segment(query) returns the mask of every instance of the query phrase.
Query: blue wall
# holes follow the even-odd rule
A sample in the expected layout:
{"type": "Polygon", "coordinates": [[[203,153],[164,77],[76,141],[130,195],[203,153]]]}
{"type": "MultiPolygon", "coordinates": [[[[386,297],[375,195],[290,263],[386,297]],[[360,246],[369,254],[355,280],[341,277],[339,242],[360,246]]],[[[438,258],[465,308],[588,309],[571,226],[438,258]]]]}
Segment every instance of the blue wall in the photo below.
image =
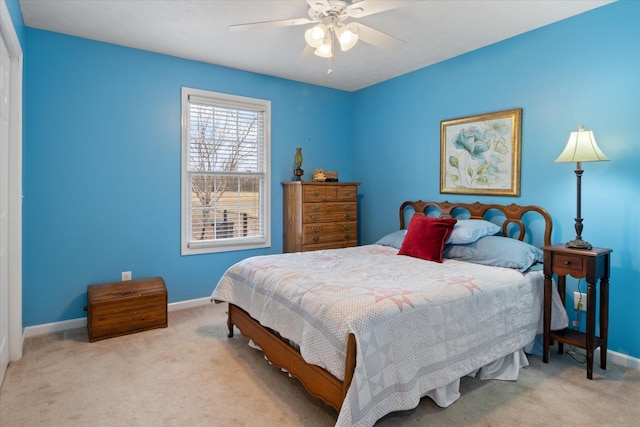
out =
{"type": "Polygon", "coordinates": [[[554,243],[574,238],[575,186],[574,165],[554,163],[572,130],[581,124],[592,130],[611,162],[584,164],[582,211],[585,219],[584,237],[596,245],[613,248],[611,290],[610,349],[640,358],[640,328],[635,320],[635,301],[640,300],[640,255],[634,250],[639,239],[640,152],[634,131],[640,110],[640,2],[621,1],[354,93],[348,93],[27,28],[23,30],[26,40],[24,94],[24,326],[84,317],[86,284],[117,280],[121,271],[132,270],[135,277],[162,275],[167,282],[171,302],[207,296],[227,266],[248,256],[282,251],[282,194],[280,181],[291,179],[294,148],[302,145],[307,173],[318,167],[340,171],[341,180],[361,180],[361,243],[370,243],[397,227],[397,209],[402,201],[412,199],[536,204],[546,207],[554,217],[554,243]],[[186,86],[272,100],[273,244],[272,249],[180,257],[180,180],[180,86],[186,86]],[[523,108],[521,197],[483,197],[439,194],[440,120],[518,107],[523,108]]]}
{"type": "MultiPolygon", "coordinates": [[[[402,201],[415,199],[530,204],[543,206],[553,215],[554,223],[553,242],[562,242],[575,238],[576,191],[575,164],[554,162],[566,144],[570,132],[582,124],[594,132],[599,145],[612,161],[583,164],[582,195],[583,237],[594,245],[613,248],[610,296],[610,349],[640,358],[640,323],[636,321],[637,303],[640,298],[640,199],[640,148],[636,131],[640,114],[640,2],[621,1],[360,91],[354,95],[354,177],[362,183],[362,243],[372,243],[380,236],[397,228],[397,210],[402,201]],[[522,107],[521,197],[486,197],[439,194],[440,150],[440,122],[445,119],[522,107]]],[[[578,283],[568,280],[567,291],[572,295],[578,283]]]]}
{"type": "Polygon", "coordinates": [[[345,180],[351,176],[351,115],[352,95],[348,93],[58,34],[27,28],[27,59],[25,63],[24,208],[23,322],[26,326],[85,316],[87,284],[120,280],[120,272],[131,270],[134,277],[162,276],[167,284],[170,303],[208,296],[223,273],[231,264],[246,256],[282,252],[282,180],[291,181],[296,146],[303,147],[304,167],[308,174],[317,166],[339,171],[345,180]],[[272,247],[267,250],[251,250],[219,254],[180,256],[180,119],[182,86],[272,100],[272,247]]]}

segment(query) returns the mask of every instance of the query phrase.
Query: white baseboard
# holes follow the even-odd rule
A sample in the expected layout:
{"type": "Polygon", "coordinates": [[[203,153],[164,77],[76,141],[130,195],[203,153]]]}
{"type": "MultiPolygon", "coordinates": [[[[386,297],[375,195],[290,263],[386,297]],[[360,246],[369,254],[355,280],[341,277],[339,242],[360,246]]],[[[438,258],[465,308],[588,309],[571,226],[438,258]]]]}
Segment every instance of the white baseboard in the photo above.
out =
{"type": "MultiPolygon", "coordinates": [[[[23,338],[72,329],[86,327],[87,323],[86,317],[32,326],[24,328],[23,338]]],[[[632,357],[628,355],[610,350],[607,353],[608,362],[623,367],[636,370],[640,370],[640,359],[632,357]]],[[[168,304],[168,311],[173,311],[191,308],[212,303],[209,297],[200,298],[172,303],[168,304]]],[[[599,351],[596,351],[597,363],[599,363],[599,351]]]]}
{"type": "Polygon", "coordinates": [[[636,370],[640,370],[640,359],[629,356],[628,355],[610,350],[607,350],[607,362],[620,366],[627,368],[636,370]]]}
{"type": "Polygon", "coordinates": [[[210,304],[212,303],[210,297],[201,298],[172,303],[168,304],[168,311],[173,311],[191,308],[204,305],[210,304]]]}
{"type": "MultiPolygon", "coordinates": [[[[87,321],[86,317],[67,320],[26,327],[23,332],[23,338],[35,336],[78,328],[82,328],[87,326],[87,321]]],[[[169,303],[167,308],[169,312],[179,310],[190,308],[203,305],[210,304],[211,302],[209,297],[183,301],[173,303],[169,303]]]]}

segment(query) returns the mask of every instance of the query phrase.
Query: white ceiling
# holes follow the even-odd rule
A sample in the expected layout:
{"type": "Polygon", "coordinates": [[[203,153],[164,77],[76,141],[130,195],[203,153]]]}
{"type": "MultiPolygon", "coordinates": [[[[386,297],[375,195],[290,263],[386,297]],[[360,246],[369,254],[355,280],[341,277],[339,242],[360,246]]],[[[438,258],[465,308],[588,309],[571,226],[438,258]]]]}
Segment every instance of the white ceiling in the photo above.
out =
{"type": "Polygon", "coordinates": [[[613,2],[609,0],[414,0],[400,8],[360,18],[360,22],[405,41],[406,45],[399,51],[388,52],[360,42],[348,52],[337,52],[331,75],[327,73],[329,60],[317,57],[305,49],[304,32],[310,25],[257,29],[235,32],[229,31],[229,25],[254,22],[308,17],[306,0],[128,0],[19,0],[26,26],[254,72],[349,91],[354,91],[575,15],[613,2]]]}

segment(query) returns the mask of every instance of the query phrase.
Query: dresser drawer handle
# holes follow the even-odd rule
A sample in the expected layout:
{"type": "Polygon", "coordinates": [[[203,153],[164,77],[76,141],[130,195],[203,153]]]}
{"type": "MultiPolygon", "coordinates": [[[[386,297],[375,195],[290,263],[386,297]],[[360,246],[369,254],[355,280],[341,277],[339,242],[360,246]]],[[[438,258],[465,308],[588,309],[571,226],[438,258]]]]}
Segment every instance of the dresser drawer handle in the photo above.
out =
{"type": "Polygon", "coordinates": [[[316,233],[320,231],[320,227],[318,226],[314,226],[312,229],[312,231],[316,233]]]}
{"type": "Polygon", "coordinates": [[[349,196],[351,195],[351,191],[349,190],[345,190],[344,193],[345,196],[349,196]]]}
{"type": "Polygon", "coordinates": [[[569,265],[572,263],[569,261],[565,261],[564,263],[565,265],[569,265]]]}
{"type": "Polygon", "coordinates": [[[314,205],[312,208],[312,210],[316,212],[320,210],[320,207],[318,205],[314,205]]]}
{"type": "Polygon", "coordinates": [[[313,238],[312,238],[314,242],[318,242],[320,240],[319,236],[313,236],[313,238]]]}
{"type": "Polygon", "coordinates": [[[345,215],[344,213],[344,218],[346,219],[350,219],[351,217],[350,213],[346,213],[345,215]]]}
{"type": "Polygon", "coordinates": [[[320,195],[320,194],[319,190],[313,190],[313,196],[317,196],[316,197],[320,195]]]}
{"type": "Polygon", "coordinates": [[[345,224],[344,226],[343,224],[343,229],[346,230],[350,230],[351,227],[350,224],[345,224]]]}
{"type": "Polygon", "coordinates": [[[351,209],[351,205],[344,205],[344,209],[345,211],[349,211],[351,209]]]}
{"type": "Polygon", "coordinates": [[[350,237],[350,232],[349,234],[348,232],[344,234],[345,239],[347,239],[347,241],[350,237]]]}
{"type": "Polygon", "coordinates": [[[319,215],[313,215],[312,218],[314,221],[318,221],[320,219],[319,215]]]}

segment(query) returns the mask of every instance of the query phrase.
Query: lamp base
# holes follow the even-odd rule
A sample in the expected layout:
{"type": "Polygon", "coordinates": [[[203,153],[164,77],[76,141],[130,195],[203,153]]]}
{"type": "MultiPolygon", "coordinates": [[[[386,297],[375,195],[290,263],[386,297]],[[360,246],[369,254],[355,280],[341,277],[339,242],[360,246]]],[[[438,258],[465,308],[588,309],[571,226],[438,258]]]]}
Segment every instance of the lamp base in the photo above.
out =
{"type": "Polygon", "coordinates": [[[304,173],[304,171],[299,167],[297,167],[294,171],[295,181],[301,181],[301,178],[304,173]]]}
{"type": "Polygon", "coordinates": [[[580,238],[577,238],[573,240],[566,243],[565,246],[568,248],[570,248],[588,250],[592,249],[592,245],[589,243],[585,241],[580,238]]]}

